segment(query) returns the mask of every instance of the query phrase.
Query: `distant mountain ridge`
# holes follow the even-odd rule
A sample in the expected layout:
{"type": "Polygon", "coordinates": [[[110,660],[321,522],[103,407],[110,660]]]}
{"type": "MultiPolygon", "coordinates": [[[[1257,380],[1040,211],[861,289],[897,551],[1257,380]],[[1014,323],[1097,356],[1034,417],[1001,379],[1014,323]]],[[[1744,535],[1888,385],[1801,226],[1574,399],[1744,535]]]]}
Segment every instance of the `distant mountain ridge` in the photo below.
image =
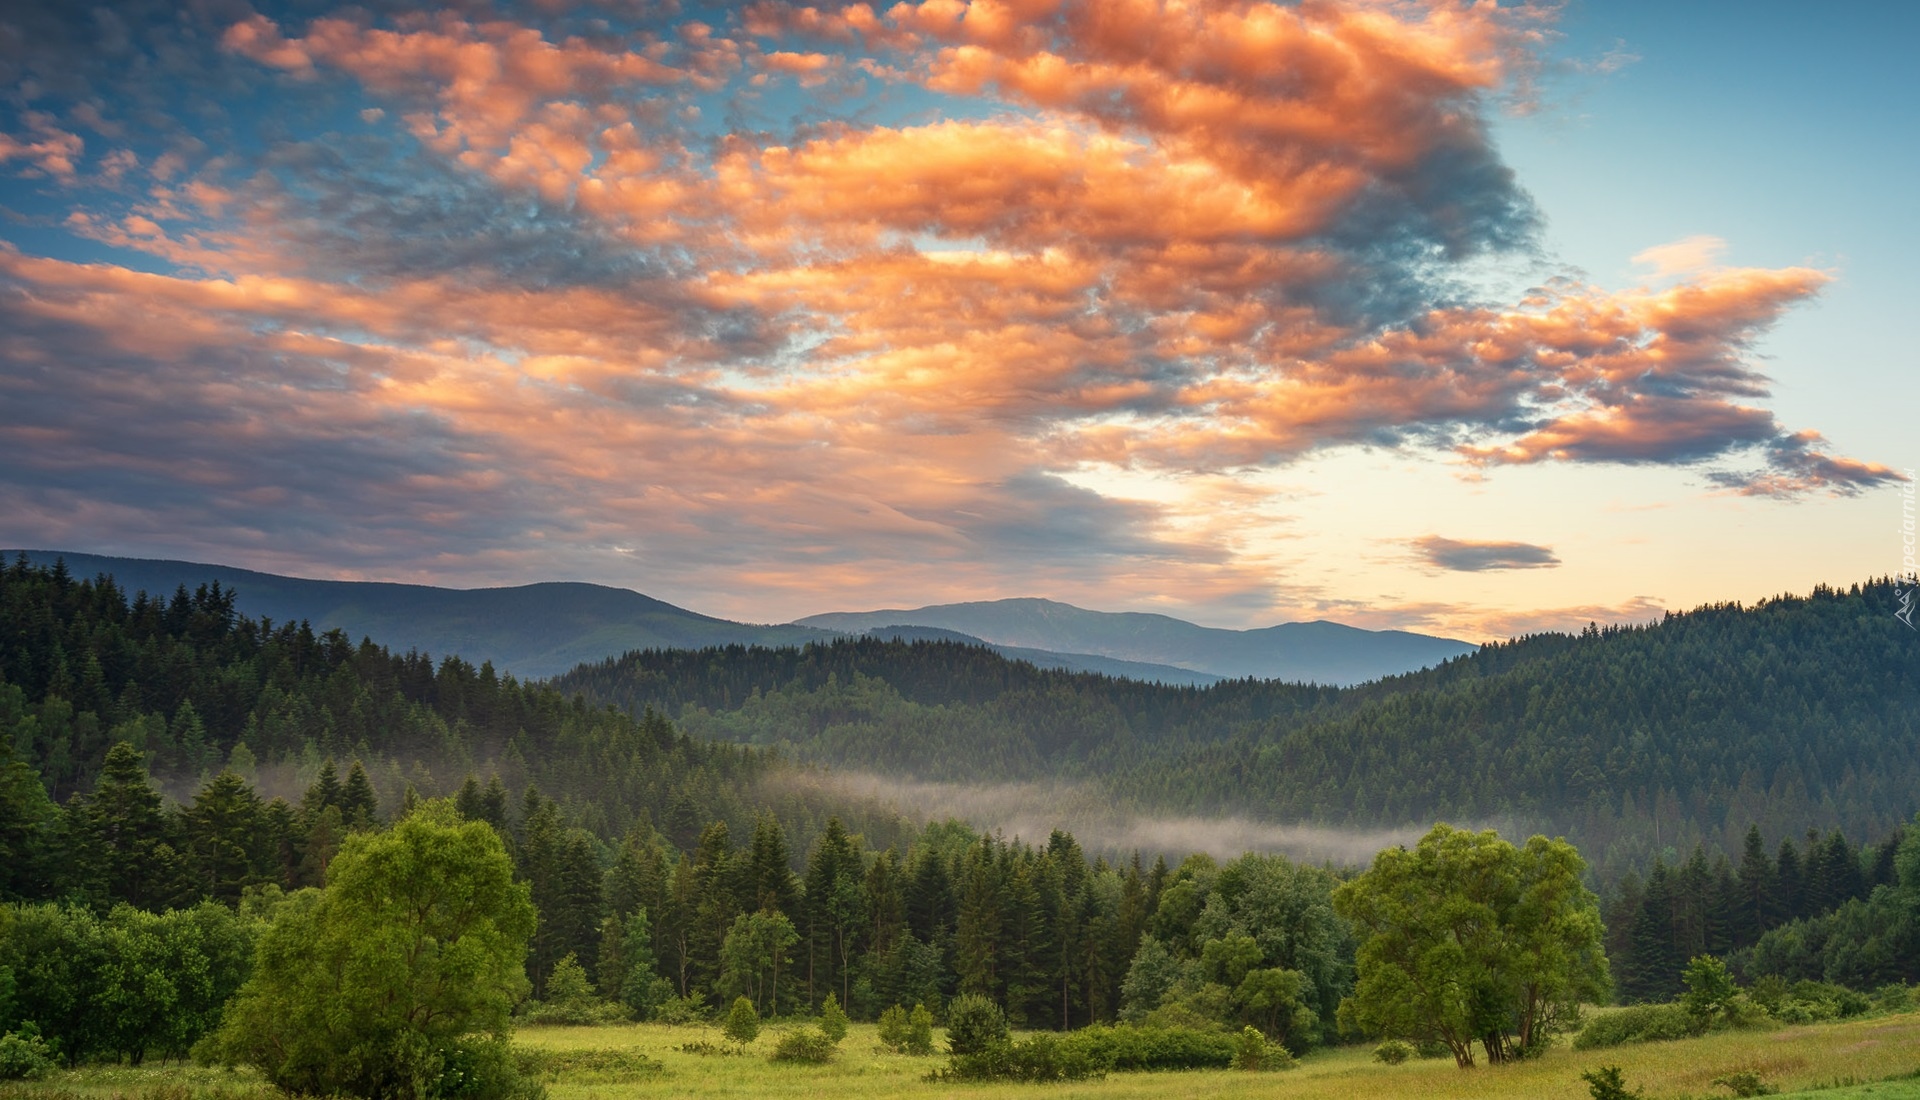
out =
{"type": "Polygon", "coordinates": [[[63,558],[76,578],[109,573],[123,589],[169,597],[183,583],[190,590],[215,580],[237,591],[236,605],[242,614],[282,621],[310,620],[317,630],[340,628],[356,640],[368,635],[397,651],[417,649],[439,657],[455,654],[477,665],[485,661],[523,678],[542,678],[631,650],[701,648],[730,645],[793,646],[831,639],[835,633],[801,626],[745,624],[704,615],[625,589],[579,582],[547,582],[502,588],[454,589],[423,585],[295,578],[215,564],[127,558],[41,550],[5,550],[8,560],[22,552],[35,564],[48,565],[63,558]]]}
{"type": "Polygon", "coordinates": [[[1289,623],[1248,630],[1207,628],[1165,615],[1134,612],[1098,612],[1039,598],[1017,598],[903,609],[818,614],[797,620],[796,625],[857,634],[883,627],[920,626],[958,632],[996,645],[1078,654],[1194,670],[1225,678],[1251,677],[1349,686],[1434,665],[1479,649],[1471,643],[1401,631],[1371,631],[1324,621],[1289,623]]]}
{"type": "Polygon", "coordinates": [[[236,591],[239,612],[282,622],[307,619],[319,630],[340,628],[355,640],[370,636],[399,651],[415,649],[438,656],[454,655],[526,678],[546,678],[637,649],[697,649],[733,645],[784,647],[854,635],[971,643],[1037,666],[1182,686],[1205,686],[1221,679],[1249,677],[1346,685],[1427,667],[1477,648],[1464,643],[1395,631],[1376,632],[1330,623],[1296,623],[1250,631],[1216,630],[1162,615],[1095,612],[1044,599],[1015,599],[894,611],[818,615],[789,624],[750,624],[704,615],[628,589],[581,582],[545,582],[509,587],[458,589],[416,584],[298,578],[211,563],[117,557],[64,551],[8,549],[0,553],[48,566],[63,558],[76,578],[109,573],[130,594],[142,590],[161,597],[215,581],[236,591]]]}
{"type": "Polygon", "coordinates": [[[1025,661],[1039,668],[1092,673],[1167,685],[1203,687],[1219,681],[1221,677],[1204,672],[1167,665],[1130,661],[1088,654],[1063,653],[1025,647],[997,645],[974,636],[942,628],[905,625],[890,625],[868,629],[865,635],[883,640],[952,642],[985,647],[1010,660],[1025,661]]]}

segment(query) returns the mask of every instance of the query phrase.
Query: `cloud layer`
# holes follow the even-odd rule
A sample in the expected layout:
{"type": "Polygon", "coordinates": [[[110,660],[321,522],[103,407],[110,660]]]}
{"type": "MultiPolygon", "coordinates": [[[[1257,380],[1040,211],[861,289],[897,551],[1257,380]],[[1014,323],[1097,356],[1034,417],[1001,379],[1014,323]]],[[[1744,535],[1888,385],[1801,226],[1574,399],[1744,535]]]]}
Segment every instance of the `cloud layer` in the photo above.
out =
{"type": "MultiPolygon", "coordinates": [[[[1159,504],[1104,495],[1073,480],[1090,469],[1140,472],[1200,486],[1358,446],[1429,456],[1486,479],[1515,464],[1685,467],[1711,490],[1766,497],[1856,492],[1893,476],[1775,418],[1752,349],[1785,313],[1820,293],[1828,272],[1717,268],[1718,242],[1695,238],[1639,254],[1670,285],[1609,290],[1561,277],[1504,302],[1468,290],[1476,265],[1537,261],[1542,219],[1489,140],[1489,113],[1528,93],[1547,23],[1542,11],[1447,3],[1104,3],[1027,0],[690,9],[621,22],[619,5],[266,8],[214,3],[39,11],[0,34],[0,71],[19,89],[1,114],[0,163],[21,230],[0,253],[0,501],[23,541],[187,550],[266,566],[464,581],[610,573],[679,591],[989,594],[1181,591],[1229,603],[1272,603],[1270,570],[1159,504]]],[[[1551,566],[1544,547],[1429,539],[1420,550],[1443,570],[1551,566]]]]}

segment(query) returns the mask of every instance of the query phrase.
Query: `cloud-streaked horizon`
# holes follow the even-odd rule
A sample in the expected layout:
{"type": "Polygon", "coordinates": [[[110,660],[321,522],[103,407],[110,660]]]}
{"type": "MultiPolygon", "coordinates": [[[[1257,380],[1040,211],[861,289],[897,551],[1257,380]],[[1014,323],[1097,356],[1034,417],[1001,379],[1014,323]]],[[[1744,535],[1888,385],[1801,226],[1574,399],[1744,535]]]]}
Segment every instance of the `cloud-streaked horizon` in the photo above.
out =
{"type": "MultiPolygon", "coordinates": [[[[1550,12],[1448,3],[1101,3],[1040,0],[691,8],[488,3],[325,9],[211,1],[36,12],[0,37],[8,86],[0,153],[16,223],[0,246],[0,505],[10,542],[212,555],[277,570],[480,582],[568,575],[760,600],[799,613],[823,604],[1105,592],[1267,614],[1328,597],[1196,514],[1252,476],[1359,449],[1406,455],[1490,483],[1521,467],[1672,468],[1700,492],[1785,501],[1861,491],[1894,479],[1888,466],[1839,454],[1815,429],[1779,421],[1754,349],[1786,314],[1820,295],[1831,270],[1719,266],[1724,243],[1700,235],[1636,253],[1666,285],[1608,288],[1544,264],[1544,218],[1489,137],[1494,114],[1533,95],[1550,12]],[[1125,476],[1183,486],[1179,503],[1100,488],[1125,476]],[[1488,269],[1526,277],[1508,298],[1485,289],[1488,269]]],[[[1443,570],[1475,572],[1554,564],[1517,542],[1424,548],[1443,570]]]]}

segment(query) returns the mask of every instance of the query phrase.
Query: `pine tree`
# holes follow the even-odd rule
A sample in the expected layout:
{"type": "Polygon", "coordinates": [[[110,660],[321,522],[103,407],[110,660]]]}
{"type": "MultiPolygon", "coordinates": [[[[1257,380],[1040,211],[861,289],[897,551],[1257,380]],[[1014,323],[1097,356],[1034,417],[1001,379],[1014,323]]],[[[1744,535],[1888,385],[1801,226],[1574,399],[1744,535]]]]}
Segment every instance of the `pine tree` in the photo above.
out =
{"type": "Polygon", "coordinates": [[[330,756],[323,763],[316,779],[304,795],[301,806],[302,815],[311,821],[325,807],[340,807],[342,792],[334,760],[330,756]]]}
{"type": "Polygon", "coordinates": [[[703,831],[691,860],[691,910],[686,934],[688,970],[692,987],[700,989],[712,988],[720,975],[722,946],[735,918],[742,911],[734,886],[734,852],[725,821],[716,821],[703,831]]]}
{"type": "Polygon", "coordinates": [[[481,797],[479,818],[493,827],[503,838],[511,843],[512,834],[508,811],[508,793],[498,773],[493,773],[481,797]]]}
{"type": "Polygon", "coordinates": [[[750,878],[749,897],[742,896],[743,907],[787,915],[790,919],[800,916],[799,888],[791,867],[791,855],[783,828],[771,813],[762,813],[756,821],[746,870],[750,878]]]}
{"type": "Polygon", "coordinates": [[[90,880],[87,889],[105,901],[124,901],[138,909],[161,910],[178,896],[186,869],[179,852],[181,841],[173,818],[164,812],[161,796],[152,787],[140,753],[127,743],[119,741],[109,750],[94,791],[79,809],[81,844],[79,874],[90,880]]]}
{"type": "Polygon", "coordinates": [[[481,789],[476,778],[472,773],[468,773],[454,800],[455,809],[465,820],[483,820],[482,800],[481,789]]]}
{"type": "Polygon", "coordinates": [[[1740,947],[1750,946],[1764,931],[1778,923],[1780,908],[1776,893],[1776,878],[1774,864],[1767,854],[1759,827],[1751,825],[1746,836],[1738,874],[1739,903],[1731,915],[1736,945],[1740,947]]]}
{"type": "Polygon", "coordinates": [[[1643,903],[1633,922],[1630,938],[1632,948],[1630,966],[1623,967],[1620,992],[1623,1000],[1633,1002],[1671,1000],[1681,989],[1681,972],[1685,959],[1678,945],[1674,924],[1674,879],[1663,859],[1657,857],[1647,880],[1643,903]]]}
{"type": "Polygon", "coordinates": [[[344,821],[350,829],[371,829],[378,823],[378,805],[376,796],[368,776],[361,762],[357,759],[353,762],[341,793],[339,803],[344,821]]]}
{"type": "Polygon", "coordinates": [[[245,888],[268,881],[277,853],[267,849],[263,805],[251,786],[231,771],[223,771],[198,793],[184,815],[187,850],[195,879],[205,895],[230,906],[236,906],[245,888]]]}
{"type": "Polygon", "coordinates": [[[1781,842],[1775,861],[1776,872],[1775,876],[1778,917],[1783,922],[1806,915],[1803,872],[1799,854],[1790,837],[1781,842]]]}
{"type": "Polygon", "coordinates": [[[806,936],[808,959],[809,1008],[817,1006],[821,995],[836,986],[843,1003],[851,991],[851,965],[866,912],[862,858],[856,845],[836,815],[830,818],[809,859],[805,882],[806,936]]]}

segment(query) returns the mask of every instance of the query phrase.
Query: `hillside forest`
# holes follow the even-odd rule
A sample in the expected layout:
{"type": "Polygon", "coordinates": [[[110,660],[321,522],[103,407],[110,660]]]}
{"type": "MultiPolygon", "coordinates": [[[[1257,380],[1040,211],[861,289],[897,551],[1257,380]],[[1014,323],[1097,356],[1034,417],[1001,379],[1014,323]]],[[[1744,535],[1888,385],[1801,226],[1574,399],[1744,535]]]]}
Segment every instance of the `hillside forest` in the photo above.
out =
{"type": "Polygon", "coordinates": [[[1026,1027],[1066,1028],[1119,1019],[1253,1025],[1295,1051],[1338,1038],[1337,1005],[1353,989],[1356,936],[1330,902],[1353,868],[1304,865],[1274,854],[1089,853],[1068,833],[1012,838],[831,797],[808,785],[769,782],[871,744],[886,715],[903,716],[902,758],[950,775],[963,759],[1002,773],[1027,757],[1111,781],[1125,797],[1192,804],[1241,775],[1236,805],[1279,805],[1321,774],[1323,821],[1366,821],[1366,803],[1335,804],[1335,792],[1376,790],[1395,813],[1549,812],[1550,794],[1590,782],[1538,762],[1598,758],[1625,788],[1577,805],[1574,821],[1612,823],[1617,872],[1600,871],[1616,997],[1665,1000],[1692,955],[1722,954],[1739,974],[1872,985],[1920,978],[1920,835],[1894,786],[1915,764],[1905,681],[1892,673],[1912,645],[1875,627],[1874,586],[1680,615],[1646,628],[1523,639],[1399,681],[1343,690],[1241,681],[1195,690],[1038,671],[971,647],[862,641],[792,650],[631,655],[550,683],[522,683],[472,665],[234,615],[232,594],[213,586],[160,599],[19,562],[0,571],[0,963],[8,977],[3,1021],[74,1019],[69,1057],[183,1048],[240,972],[245,940],[286,893],[320,883],[345,837],[380,830],[434,796],[499,833],[540,914],[526,960],[535,1001],[580,982],[641,1013],[694,1013],[743,995],[768,1014],[818,1008],[829,995],[858,1018],[978,992],[1026,1027]],[[203,960],[194,989],[148,990],[146,1016],[77,1018],[71,991],[109,978],[77,972],[115,957],[192,949],[203,960]],[[1799,714],[1801,731],[1730,701],[1743,692],[1799,714]],[[1332,762],[1336,733],[1350,737],[1343,777],[1332,762]],[[144,1027],[176,1029],[165,1041],[127,1038],[144,1027]],[[1745,677],[1709,695],[1711,671],[1745,677]],[[1635,685],[1636,699],[1605,699],[1608,686],[1635,685]],[[1633,781],[1672,770],[1638,798],[1633,781]],[[1718,843],[1749,806],[1732,847],[1718,843]]]}

